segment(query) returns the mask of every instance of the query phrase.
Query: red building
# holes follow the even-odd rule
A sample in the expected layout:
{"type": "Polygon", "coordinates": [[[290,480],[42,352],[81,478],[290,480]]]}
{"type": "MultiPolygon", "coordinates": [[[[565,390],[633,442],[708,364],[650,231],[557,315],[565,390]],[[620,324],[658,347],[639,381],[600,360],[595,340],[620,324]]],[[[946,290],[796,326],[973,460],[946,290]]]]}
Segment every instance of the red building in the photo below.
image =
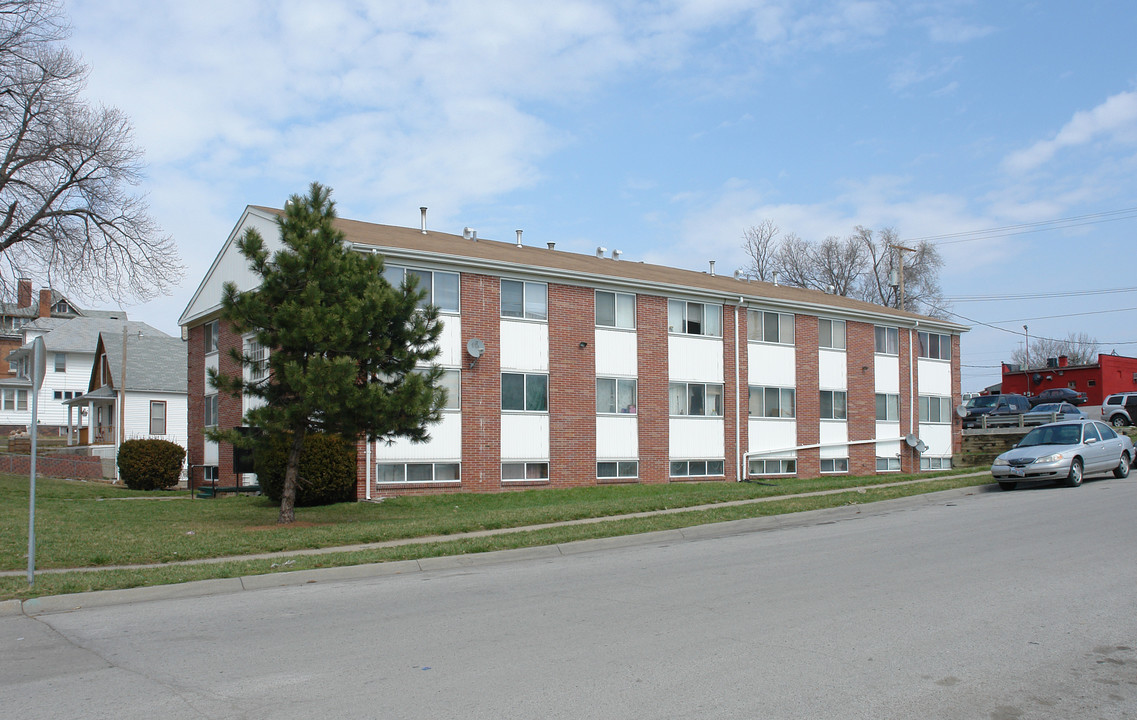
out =
{"type": "Polygon", "coordinates": [[[1106,354],[1099,354],[1097,363],[1082,365],[1069,365],[1066,356],[1048,360],[1048,366],[1044,368],[1034,368],[1024,371],[1017,365],[1002,364],[1002,392],[1027,395],[1036,395],[1043,390],[1053,388],[1068,388],[1087,393],[1087,406],[1100,405],[1109,394],[1137,391],[1137,358],[1106,354]]]}

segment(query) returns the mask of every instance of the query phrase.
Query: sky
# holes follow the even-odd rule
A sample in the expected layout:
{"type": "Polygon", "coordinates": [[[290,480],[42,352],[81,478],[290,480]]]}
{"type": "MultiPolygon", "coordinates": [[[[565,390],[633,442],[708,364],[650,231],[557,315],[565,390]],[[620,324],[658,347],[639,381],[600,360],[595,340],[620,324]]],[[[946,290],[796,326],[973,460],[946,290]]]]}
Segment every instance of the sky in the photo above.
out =
{"type": "Polygon", "coordinates": [[[1137,243],[1137,4],[1119,1],[719,0],[592,1],[470,0],[257,2],[252,0],[63,0],[73,30],[68,44],[90,66],[87,100],[127,112],[146,156],[147,176],[136,190],[147,196],[154,221],[177,242],[187,274],[171,295],[124,308],[134,318],[176,335],[178,318],[247,205],[278,206],[316,180],[331,187],[343,218],[418,228],[420,206],[427,206],[429,228],[512,242],[523,228],[525,243],[587,253],[599,246],[622,250],[624,259],[727,272],[744,265],[743,232],[767,219],[808,240],[850,235],[856,226],[895,229],[903,242],[933,238],[945,262],[940,278],[951,319],[973,328],[961,338],[962,390],[975,391],[999,381],[999,364],[1030,338],[1085,332],[1099,341],[1101,351],[1137,356],[1137,243]]]}

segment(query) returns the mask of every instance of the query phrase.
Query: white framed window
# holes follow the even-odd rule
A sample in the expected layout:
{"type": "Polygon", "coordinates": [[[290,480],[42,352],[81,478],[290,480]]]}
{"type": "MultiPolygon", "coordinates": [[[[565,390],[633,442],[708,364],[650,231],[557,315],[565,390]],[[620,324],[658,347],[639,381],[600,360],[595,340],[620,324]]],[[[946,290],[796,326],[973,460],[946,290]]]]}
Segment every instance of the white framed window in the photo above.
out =
{"type": "Polygon", "coordinates": [[[268,379],[268,348],[264,347],[255,337],[245,337],[244,342],[244,355],[251,362],[245,367],[248,380],[252,382],[260,382],[268,379]]]}
{"type": "Polygon", "coordinates": [[[925,358],[947,360],[951,359],[951,335],[923,332],[917,332],[919,348],[918,357],[925,358]]]}
{"type": "Polygon", "coordinates": [[[447,462],[429,463],[413,463],[378,463],[376,467],[376,482],[382,484],[461,482],[461,472],[460,463],[447,462]]]}
{"type": "Polygon", "coordinates": [[[150,401],[149,430],[149,435],[166,435],[166,417],[167,403],[164,401],[150,401]]]}
{"type": "Polygon", "coordinates": [[[669,386],[669,414],[673,416],[723,416],[723,386],[719,384],[672,382],[669,386]]]}
{"type": "Polygon", "coordinates": [[[796,418],[796,390],[792,388],[749,386],[749,416],[754,417],[785,418],[796,418]]]}
{"type": "Polygon", "coordinates": [[[724,460],[670,460],[670,477],[715,477],[724,475],[724,460]]]}
{"type": "Polygon", "coordinates": [[[753,309],[749,309],[747,313],[747,335],[749,341],[774,343],[792,345],[795,341],[795,315],[753,309]]]}
{"type": "Polygon", "coordinates": [[[439,385],[446,390],[447,397],[443,410],[458,411],[461,409],[461,371],[457,369],[446,368],[443,372],[439,380],[439,385]]]}
{"type": "Polygon", "coordinates": [[[595,325],[602,327],[609,327],[625,329],[636,329],[636,295],[630,294],[596,290],[595,295],[595,325]]]}
{"type": "Polygon", "coordinates": [[[219,423],[219,417],[218,394],[214,394],[204,396],[204,427],[216,427],[219,423]]]}
{"type": "Polygon", "coordinates": [[[501,386],[502,410],[529,412],[548,412],[548,376],[543,374],[502,373],[501,386]]]}
{"type": "Polygon", "coordinates": [[[67,364],[67,354],[64,352],[54,352],[54,372],[65,372],[67,364]]]}
{"type": "Polygon", "coordinates": [[[875,352],[880,354],[899,355],[899,335],[898,328],[894,327],[880,326],[875,326],[874,330],[875,340],[875,352]]]}
{"type": "Polygon", "coordinates": [[[547,320],[548,316],[547,307],[547,285],[543,283],[529,282],[501,279],[501,317],[530,319],[535,320],[547,320]]]}
{"type": "Polygon", "coordinates": [[[920,470],[948,469],[952,468],[952,457],[920,457],[920,470]]]}
{"type": "Polygon", "coordinates": [[[597,378],[596,383],[597,392],[596,409],[597,414],[637,414],[637,380],[633,378],[597,378]]]}
{"type": "Polygon", "coordinates": [[[213,320],[203,325],[204,353],[209,354],[214,353],[218,351],[219,344],[219,320],[213,320]]]}
{"type": "Polygon", "coordinates": [[[952,422],[951,398],[946,396],[921,396],[919,398],[919,423],[933,423],[946,424],[952,422]]]}
{"type": "Polygon", "coordinates": [[[895,472],[900,471],[900,459],[896,457],[876,457],[876,470],[879,472],[895,472]]]}
{"type": "Polygon", "coordinates": [[[672,333],[718,337],[722,337],[722,305],[709,304],[671,299],[668,302],[668,330],[672,333]]]}
{"type": "Polygon", "coordinates": [[[545,461],[529,461],[527,462],[503,462],[501,466],[502,482],[517,481],[549,481],[549,463],[545,461]]]}
{"type": "Polygon", "coordinates": [[[820,393],[820,419],[826,419],[843,420],[847,419],[847,396],[845,391],[829,390],[822,390],[820,393]]]}
{"type": "Polygon", "coordinates": [[[748,471],[749,475],[791,475],[796,473],[796,458],[750,458],[748,462],[748,471]]]}
{"type": "Polygon", "coordinates": [[[215,465],[210,465],[208,466],[203,466],[203,479],[207,482],[215,483],[220,480],[219,467],[215,465]]]}
{"type": "Polygon", "coordinates": [[[846,321],[823,318],[819,318],[819,346],[823,348],[842,349],[846,349],[846,321]]]}
{"type": "Polygon", "coordinates": [[[608,461],[597,461],[597,479],[633,479],[638,477],[638,461],[634,460],[622,460],[618,461],[610,460],[608,461]]]}
{"type": "Polygon", "coordinates": [[[23,411],[28,409],[28,391],[23,389],[4,389],[3,394],[3,410],[23,411]]]}
{"type": "Polygon", "coordinates": [[[416,288],[420,291],[425,291],[426,295],[420,303],[420,307],[433,304],[443,313],[460,313],[460,277],[458,273],[444,272],[410,268],[394,265],[385,265],[382,274],[390,285],[398,289],[409,275],[418,280],[416,288]]]}
{"type": "Polygon", "coordinates": [[[848,458],[822,458],[820,461],[820,472],[825,473],[848,473],[848,458]]]}
{"type": "Polygon", "coordinates": [[[899,394],[888,394],[878,393],[875,395],[876,413],[876,421],[899,422],[899,394]]]}

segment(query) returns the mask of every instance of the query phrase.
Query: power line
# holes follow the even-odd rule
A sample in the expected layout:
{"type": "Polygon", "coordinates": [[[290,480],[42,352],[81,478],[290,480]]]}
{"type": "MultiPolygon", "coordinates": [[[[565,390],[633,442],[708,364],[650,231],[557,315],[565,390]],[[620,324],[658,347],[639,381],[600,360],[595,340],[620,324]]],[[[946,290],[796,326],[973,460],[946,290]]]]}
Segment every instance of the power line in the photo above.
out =
{"type": "Polygon", "coordinates": [[[994,301],[1044,299],[1064,297],[1077,297],[1137,292],[1137,287],[1130,287],[1126,288],[1118,288],[1097,290],[1054,292],[1031,293],[1012,295],[1007,294],[995,295],[968,295],[945,297],[948,302],[977,302],[994,301]]]}
{"type": "MultiPolygon", "coordinates": [[[[1101,341],[1097,340],[1083,341],[1067,338],[1054,338],[1039,336],[1035,336],[1035,340],[1043,340],[1053,342],[1068,342],[1073,344],[1094,345],[1108,345],[1112,346],[1125,345],[1137,345],[1137,340],[1129,341],[1101,341]]],[[[939,311],[966,321],[972,323],[1010,334],[1017,335],[1021,334],[1016,330],[1012,330],[990,323],[978,320],[929,304],[929,306],[939,311]]]]}
{"type": "Polygon", "coordinates": [[[913,238],[904,238],[907,243],[926,242],[936,245],[944,245],[990,239],[1050,230],[1055,230],[1129,219],[1137,218],[1137,208],[1121,209],[1077,216],[970,231],[965,231],[913,238]]]}
{"type": "Polygon", "coordinates": [[[1112,310],[1102,310],[1083,312],[1030,317],[1021,318],[996,321],[990,321],[993,323],[1009,323],[1048,319],[1104,314],[1108,313],[1134,311],[1137,310],[1137,307],[1123,308],[1112,310]]]}

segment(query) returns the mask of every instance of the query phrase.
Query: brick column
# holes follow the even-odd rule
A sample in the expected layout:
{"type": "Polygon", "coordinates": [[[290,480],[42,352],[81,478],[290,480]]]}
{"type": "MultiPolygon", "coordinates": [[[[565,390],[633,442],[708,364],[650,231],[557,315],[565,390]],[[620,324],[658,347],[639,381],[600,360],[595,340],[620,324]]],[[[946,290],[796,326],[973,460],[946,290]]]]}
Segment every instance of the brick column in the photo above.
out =
{"type": "Polygon", "coordinates": [[[549,327],[549,345],[550,485],[563,486],[596,485],[596,383],[594,289],[550,283],[548,287],[549,327]]]}
{"type": "Polygon", "coordinates": [[[474,337],[484,341],[486,350],[470,369],[470,356],[463,356],[466,363],[462,370],[462,489],[477,491],[499,490],[501,486],[501,460],[500,281],[496,277],[463,273],[461,279],[462,339],[463,353],[467,342],[474,337]]]}
{"type": "MultiPolygon", "coordinates": [[[[874,439],[876,430],[875,406],[875,326],[862,322],[846,321],[847,394],[847,420],[848,440],[853,441],[874,439]]],[[[871,475],[876,473],[875,454],[875,444],[849,445],[849,472],[854,475],[871,475]]]]}
{"type": "Polygon", "coordinates": [[[187,463],[191,473],[190,480],[199,483],[203,477],[203,471],[198,466],[202,465],[204,460],[204,403],[205,381],[204,340],[203,324],[188,328],[187,365],[187,410],[188,414],[187,441],[187,463]]]}
{"type": "MultiPolygon", "coordinates": [[[[229,323],[221,321],[219,325],[218,354],[218,370],[220,374],[238,378],[244,373],[239,361],[232,357],[232,351],[243,352],[243,343],[241,335],[235,332],[229,323]]],[[[241,426],[243,422],[242,399],[220,391],[218,398],[218,428],[223,429],[230,429],[241,426]]],[[[238,475],[233,472],[233,447],[230,443],[220,442],[218,449],[219,484],[223,486],[238,485],[238,475]]]]}
{"type": "Polygon", "coordinates": [[[667,329],[667,298],[638,294],[637,298],[638,400],[639,477],[642,483],[660,483],[669,481],[668,336],[667,329]]]}
{"type": "MultiPolygon", "coordinates": [[[[797,445],[818,444],[820,439],[819,338],[818,317],[799,314],[795,316],[795,351],[796,357],[797,445]]],[[[797,457],[798,476],[805,478],[818,477],[820,473],[820,458],[819,449],[798,450],[797,457]]]]}
{"type": "Polygon", "coordinates": [[[723,310],[724,413],[724,440],[725,456],[724,473],[727,480],[737,480],[740,476],[745,478],[745,473],[739,474],[740,453],[748,447],[747,441],[748,383],[746,370],[747,356],[747,320],[745,307],[724,305],[723,310]],[[736,346],[738,372],[736,381],[736,346]]]}
{"type": "MultiPolygon", "coordinates": [[[[900,400],[900,433],[902,437],[911,431],[918,432],[918,397],[912,393],[915,377],[916,359],[918,343],[915,329],[901,329],[899,334],[900,400]]],[[[914,449],[901,441],[900,448],[901,471],[907,473],[915,472],[919,470],[918,459],[914,449]]]]}

